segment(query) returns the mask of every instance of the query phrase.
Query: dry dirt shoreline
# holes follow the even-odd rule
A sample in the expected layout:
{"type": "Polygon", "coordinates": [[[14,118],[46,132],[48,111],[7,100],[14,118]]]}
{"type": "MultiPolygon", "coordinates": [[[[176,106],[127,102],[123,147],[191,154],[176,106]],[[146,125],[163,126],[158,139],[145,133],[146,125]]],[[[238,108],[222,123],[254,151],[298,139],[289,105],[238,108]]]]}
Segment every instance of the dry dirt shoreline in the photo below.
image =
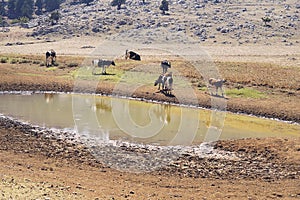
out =
{"type": "Polygon", "coordinates": [[[0,153],[1,157],[0,168],[1,181],[0,193],[3,199],[38,199],[151,199],[223,199],[227,198],[236,199],[271,199],[275,198],[288,199],[296,199],[300,197],[299,191],[300,153],[299,139],[251,139],[231,141],[220,141],[214,144],[214,149],[234,153],[238,159],[232,160],[224,158],[211,157],[203,158],[191,155],[182,155],[173,163],[151,173],[135,173],[121,172],[99,163],[91,153],[84,145],[74,142],[67,142],[63,139],[57,139],[48,131],[41,132],[29,125],[25,125],[7,118],[0,118],[0,153]]]}

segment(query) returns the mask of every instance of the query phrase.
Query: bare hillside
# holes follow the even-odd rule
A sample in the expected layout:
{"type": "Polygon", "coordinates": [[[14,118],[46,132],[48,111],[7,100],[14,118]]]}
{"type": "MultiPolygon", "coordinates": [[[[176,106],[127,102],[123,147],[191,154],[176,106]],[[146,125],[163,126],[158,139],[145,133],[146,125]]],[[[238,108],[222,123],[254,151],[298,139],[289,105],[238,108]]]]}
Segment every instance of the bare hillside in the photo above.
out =
{"type": "Polygon", "coordinates": [[[230,0],[215,0],[211,1],[205,0],[195,0],[191,1],[183,0],[169,0],[169,11],[164,16],[159,9],[161,1],[148,1],[144,4],[139,0],[127,0],[125,4],[118,10],[110,5],[111,0],[93,1],[88,7],[86,4],[76,4],[71,1],[67,1],[63,3],[59,12],[61,16],[58,21],[49,20],[49,14],[39,16],[32,20],[27,26],[34,29],[29,35],[38,38],[55,34],[66,38],[74,36],[88,35],[110,37],[121,39],[129,38],[144,43],[151,43],[155,41],[198,42],[203,43],[226,44],[264,44],[268,45],[277,42],[287,45],[294,45],[299,43],[300,5],[296,0],[276,1],[268,0],[244,1],[230,0]],[[272,20],[265,23],[261,18],[268,18],[272,20]]]}

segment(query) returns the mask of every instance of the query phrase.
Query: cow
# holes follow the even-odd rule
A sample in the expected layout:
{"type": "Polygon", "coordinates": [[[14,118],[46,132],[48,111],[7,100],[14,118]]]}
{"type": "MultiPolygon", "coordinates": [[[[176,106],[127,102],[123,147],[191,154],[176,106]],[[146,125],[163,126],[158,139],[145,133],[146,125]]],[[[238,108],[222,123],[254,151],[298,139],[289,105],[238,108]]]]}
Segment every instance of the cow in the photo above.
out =
{"type": "Polygon", "coordinates": [[[171,76],[165,76],[164,79],[164,88],[165,86],[164,90],[166,91],[166,94],[170,95],[172,94],[173,86],[173,77],[171,76]]]}
{"type": "Polygon", "coordinates": [[[164,79],[164,74],[163,74],[159,75],[159,76],[157,80],[155,80],[154,85],[155,86],[159,85],[158,86],[158,90],[160,90],[160,86],[163,90],[164,88],[164,84],[163,79],[164,81],[163,77],[164,79]]]}
{"type": "Polygon", "coordinates": [[[161,87],[163,92],[164,90],[166,93],[171,95],[171,91],[173,90],[173,79],[172,72],[170,72],[168,73],[159,75],[158,79],[155,81],[154,86],[157,86],[158,84],[158,90],[160,90],[160,85],[161,87]]]}
{"type": "Polygon", "coordinates": [[[102,74],[106,74],[106,68],[107,68],[111,65],[115,66],[115,62],[110,60],[106,60],[98,59],[97,60],[93,60],[92,63],[92,64],[94,67],[92,71],[92,74],[95,75],[95,69],[98,67],[102,68],[102,74]]]}
{"type": "Polygon", "coordinates": [[[215,87],[216,89],[216,95],[218,95],[218,90],[220,87],[221,93],[222,91],[222,96],[224,96],[223,88],[223,84],[227,81],[224,79],[219,79],[211,78],[210,77],[209,82],[210,85],[215,87]]]}
{"type": "Polygon", "coordinates": [[[161,62],[161,66],[163,70],[163,72],[161,73],[165,74],[167,72],[168,68],[171,68],[171,63],[169,61],[165,60],[161,62]]]}
{"type": "Polygon", "coordinates": [[[137,60],[140,61],[141,59],[140,55],[132,51],[126,50],[125,55],[125,59],[129,59],[128,58],[133,60],[137,60]]]}
{"type": "Polygon", "coordinates": [[[54,64],[56,61],[56,52],[52,49],[46,52],[46,67],[48,67],[54,65],[54,64]]]}

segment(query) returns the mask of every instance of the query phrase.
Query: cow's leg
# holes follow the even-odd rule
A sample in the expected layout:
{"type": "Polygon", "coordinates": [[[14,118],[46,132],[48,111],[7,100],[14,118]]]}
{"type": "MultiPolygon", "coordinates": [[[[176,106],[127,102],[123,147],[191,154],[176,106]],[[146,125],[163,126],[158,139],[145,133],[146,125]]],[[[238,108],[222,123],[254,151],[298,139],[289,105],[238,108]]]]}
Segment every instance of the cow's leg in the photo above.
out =
{"type": "Polygon", "coordinates": [[[92,71],[92,74],[95,75],[95,71],[96,67],[94,67],[92,71]]]}
{"type": "Polygon", "coordinates": [[[223,98],[224,96],[224,94],[222,86],[220,88],[222,95],[223,98]]]}

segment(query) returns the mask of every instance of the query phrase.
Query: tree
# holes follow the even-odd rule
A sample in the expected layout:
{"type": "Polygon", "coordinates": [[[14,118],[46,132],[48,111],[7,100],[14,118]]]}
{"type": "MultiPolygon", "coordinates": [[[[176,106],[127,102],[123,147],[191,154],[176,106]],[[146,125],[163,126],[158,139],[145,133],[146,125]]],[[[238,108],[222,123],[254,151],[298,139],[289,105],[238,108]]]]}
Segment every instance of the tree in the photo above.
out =
{"type": "Polygon", "coordinates": [[[37,15],[40,15],[44,12],[42,12],[43,8],[43,0],[36,0],[35,5],[37,9],[36,12],[37,15]]]}
{"type": "Polygon", "coordinates": [[[93,0],[81,0],[82,3],[86,3],[84,4],[90,5],[91,2],[93,2],[93,0]]]}
{"type": "Polygon", "coordinates": [[[45,8],[47,12],[49,12],[53,11],[57,9],[59,9],[60,5],[60,0],[46,0],[44,1],[45,5],[45,8]]]}
{"type": "Polygon", "coordinates": [[[1,15],[0,18],[0,25],[3,26],[4,26],[4,21],[1,15]]]}
{"type": "Polygon", "coordinates": [[[16,0],[15,3],[15,8],[16,18],[18,18],[22,16],[21,10],[24,3],[23,0],[16,0]]]}
{"type": "Polygon", "coordinates": [[[18,0],[23,2],[23,4],[21,8],[21,13],[20,17],[27,17],[28,19],[32,18],[32,15],[34,11],[34,0],[18,0]]]}
{"type": "Polygon", "coordinates": [[[8,0],[8,17],[12,19],[16,18],[17,14],[16,16],[16,0],[8,0]]]}
{"type": "Polygon", "coordinates": [[[120,10],[121,8],[121,6],[123,3],[124,5],[126,0],[114,0],[111,2],[111,6],[117,6],[117,10],[120,10]]]}
{"type": "Polygon", "coordinates": [[[0,16],[4,16],[6,14],[5,9],[4,5],[5,6],[4,0],[1,1],[3,2],[0,2],[0,16]]]}
{"type": "Polygon", "coordinates": [[[162,12],[163,14],[164,16],[165,14],[165,12],[169,10],[169,4],[167,0],[162,0],[161,4],[159,8],[162,12]]]}
{"type": "Polygon", "coordinates": [[[267,17],[260,18],[262,19],[262,20],[265,24],[265,26],[271,26],[266,24],[270,22],[271,22],[271,18],[267,17]]]}
{"type": "Polygon", "coordinates": [[[8,3],[8,14],[9,18],[15,19],[16,18],[20,18],[24,17],[29,19],[33,17],[32,16],[34,9],[34,0],[9,0],[8,3]]]}
{"type": "Polygon", "coordinates": [[[50,16],[51,24],[53,25],[57,23],[60,18],[60,13],[57,11],[59,10],[52,12],[50,16]]]}

